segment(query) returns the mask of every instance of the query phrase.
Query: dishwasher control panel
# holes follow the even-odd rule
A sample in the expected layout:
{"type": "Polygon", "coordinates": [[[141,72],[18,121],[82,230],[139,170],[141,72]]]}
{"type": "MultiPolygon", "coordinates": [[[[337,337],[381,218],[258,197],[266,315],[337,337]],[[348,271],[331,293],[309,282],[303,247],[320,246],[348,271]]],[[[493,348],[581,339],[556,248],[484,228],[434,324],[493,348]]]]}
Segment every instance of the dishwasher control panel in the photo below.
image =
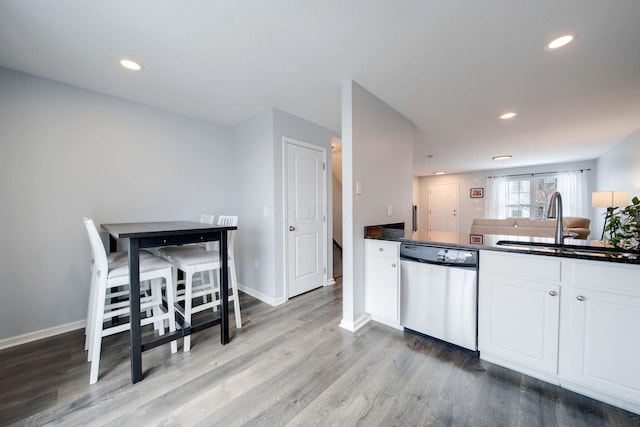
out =
{"type": "Polygon", "coordinates": [[[471,257],[473,259],[473,254],[469,252],[461,250],[445,249],[440,249],[437,255],[437,260],[442,262],[459,264],[461,263],[465,264],[469,263],[471,257]]]}
{"type": "Polygon", "coordinates": [[[402,243],[400,250],[400,254],[401,258],[421,262],[439,264],[454,265],[462,267],[477,267],[478,261],[478,252],[474,250],[469,250],[461,248],[447,248],[408,243],[402,243]]]}

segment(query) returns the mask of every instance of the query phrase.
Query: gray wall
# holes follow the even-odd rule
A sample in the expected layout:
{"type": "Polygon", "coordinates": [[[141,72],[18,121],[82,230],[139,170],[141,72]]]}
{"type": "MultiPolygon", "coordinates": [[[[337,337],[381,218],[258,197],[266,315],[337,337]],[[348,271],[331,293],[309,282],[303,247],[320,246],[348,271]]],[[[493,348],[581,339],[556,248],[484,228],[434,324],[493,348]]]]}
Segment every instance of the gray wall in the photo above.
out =
{"type": "Polygon", "coordinates": [[[19,335],[81,321],[85,319],[88,293],[90,249],[82,217],[92,217],[96,223],[185,219],[198,220],[203,211],[218,214],[233,211],[237,203],[231,129],[220,126],[0,68],[0,183],[2,244],[0,248],[0,283],[3,293],[0,303],[0,340],[19,335]]]}
{"type": "Polygon", "coordinates": [[[242,289],[271,304],[284,303],[284,258],[282,212],[282,137],[287,136],[327,148],[328,232],[328,268],[331,269],[331,140],[337,133],[291,114],[272,109],[232,128],[175,114],[5,69],[0,69],[0,195],[3,199],[0,214],[3,242],[0,248],[0,284],[4,293],[0,301],[0,347],[83,326],[88,296],[90,249],[82,221],[85,216],[92,217],[96,223],[165,220],[199,220],[201,213],[238,214],[240,219],[236,242],[238,278],[242,289]]]}
{"type": "MultiPolygon", "coordinates": [[[[327,208],[326,212],[327,224],[327,278],[332,280],[333,257],[332,244],[332,199],[331,166],[332,162],[331,155],[331,142],[333,137],[340,137],[338,133],[309,121],[280,110],[274,108],[274,128],[273,132],[274,168],[275,205],[282,212],[285,205],[283,189],[284,166],[283,159],[284,137],[288,137],[324,148],[326,152],[326,169],[327,208]]],[[[278,249],[275,254],[276,271],[275,282],[277,283],[275,297],[280,302],[286,300],[284,281],[285,271],[284,246],[285,227],[282,214],[276,218],[274,223],[275,231],[275,244],[278,249]]]]}
{"type": "Polygon", "coordinates": [[[233,165],[237,180],[235,184],[238,196],[239,229],[244,231],[236,234],[236,253],[239,285],[242,290],[271,304],[275,304],[275,255],[276,250],[274,232],[274,192],[273,111],[269,110],[237,126],[234,130],[234,150],[239,161],[233,165]]]}
{"type": "Polygon", "coordinates": [[[366,320],[364,280],[365,272],[364,226],[385,223],[404,222],[406,235],[410,235],[411,223],[412,189],[413,122],[353,81],[348,81],[342,85],[343,161],[343,318],[340,326],[350,330],[356,329],[366,320]],[[362,181],[363,194],[355,194],[355,181],[362,181]],[[392,215],[388,215],[388,206],[392,206],[392,215]]]}
{"type": "MultiPolygon", "coordinates": [[[[327,149],[328,241],[331,242],[331,157],[331,139],[339,134],[306,120],[277,109],[271,109],[235,127],[235,150],[239,161],[234,166],[238,181],[237,185],[238,191],[242,196],[239,202],[242,227],[246,232],[239,241],[238,259],[241,265],[238,269],[243,273],[238,279],[242,290],[275,306],[286,301],[284,282],[285,262],[284,258],[283,187],[283,137],[288,137],[322,147],[327,149]]],[[[328,245],[328,274],[331,275],[332,261],[331,245],[328,245]]]]}

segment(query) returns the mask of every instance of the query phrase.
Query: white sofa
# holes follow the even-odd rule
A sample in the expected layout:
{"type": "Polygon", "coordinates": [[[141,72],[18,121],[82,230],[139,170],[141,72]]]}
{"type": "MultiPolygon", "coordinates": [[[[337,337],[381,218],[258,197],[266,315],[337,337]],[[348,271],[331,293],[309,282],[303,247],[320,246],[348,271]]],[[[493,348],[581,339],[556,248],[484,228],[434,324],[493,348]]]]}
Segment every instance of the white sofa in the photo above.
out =
{"type": "MultiPolygon", "coordinates": [[[[555,237],[556,219],[538,220],[534,220],[522,218],[490,219],[478,218],[473,220],[471,228],[471,234],[487,234],[508,235],[542,237],[555,237]]],[[[579,217],[565,217],[563,220],[563,226],[566,233],[573,233],[577,234],[577,239],[586,239],[590,233],[590,219],[579,217]]]]}

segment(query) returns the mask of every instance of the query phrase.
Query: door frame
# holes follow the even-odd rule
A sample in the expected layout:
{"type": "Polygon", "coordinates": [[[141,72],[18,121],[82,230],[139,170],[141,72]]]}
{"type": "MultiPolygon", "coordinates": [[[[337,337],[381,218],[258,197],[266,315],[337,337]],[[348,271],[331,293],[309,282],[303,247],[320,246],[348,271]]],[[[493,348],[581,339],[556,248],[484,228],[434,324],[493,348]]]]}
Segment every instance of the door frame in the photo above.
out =
{"type": "Polygon", "coordinates": [[[288,230],[287,226],[289,218],[288,195],[288,146],[294,145],[321,152],[323,161],[322,182],[323,223],[322,230],[322,254],[323,258],[322,262],[323,266],[322,286],[328,286],[327,278],[329,273],[328,262],[328,207],[327,174],[328,169],[327,160],[327,148],[285,136],[284,135],[283,140],[282,158],[283,170],[282,196],[283,198],[283,221],[282,225],[283,249],[283,296],[284,301],[288,301],[289,297],[289,280],[288,267],[289,257],[288,230]]]}

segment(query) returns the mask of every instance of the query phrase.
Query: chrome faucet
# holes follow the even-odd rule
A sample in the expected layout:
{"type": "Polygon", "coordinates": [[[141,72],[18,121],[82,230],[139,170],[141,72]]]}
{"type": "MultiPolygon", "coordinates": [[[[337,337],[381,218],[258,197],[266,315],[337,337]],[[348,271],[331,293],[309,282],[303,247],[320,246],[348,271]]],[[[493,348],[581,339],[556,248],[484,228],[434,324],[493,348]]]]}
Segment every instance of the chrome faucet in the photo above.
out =
{"type": "Polygon", "coordinates": [[[547,218],[556,218],[555,243],[558,244],[563,244],[564,240],[563,217],[563,211],[562,198],[560,192],[556,191],[551,195],[549,207],[547,213],[547,218]]]}

